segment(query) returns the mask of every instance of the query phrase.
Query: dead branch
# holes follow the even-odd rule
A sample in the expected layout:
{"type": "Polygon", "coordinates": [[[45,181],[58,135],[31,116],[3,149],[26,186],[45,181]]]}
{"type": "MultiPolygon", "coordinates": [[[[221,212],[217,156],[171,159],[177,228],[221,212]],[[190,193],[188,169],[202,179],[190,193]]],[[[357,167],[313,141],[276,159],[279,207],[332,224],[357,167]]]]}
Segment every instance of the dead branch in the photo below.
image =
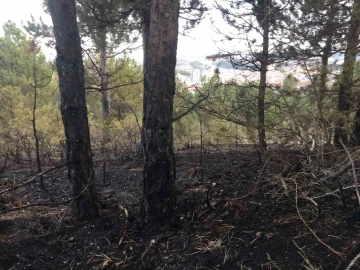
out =
{"type": "Polygon", "coordinates": [[[85,191],[88,188],[89,184],[89,180],[92,175],[94,172],[93,170],[90,174],[88,179],[87,180],[88,183],[84,188],[77,196],[72,198],[72,199],[68,201],[69,203],[69,204],[65,211],[64,212],[64,213],[59,222],[59,229],[61,225],[64,218],[74,201],[78,199],[85,191]]]}
{"type": "Polygon", "coordinates": [[[206,197],[206,202],[208,207],[214,209],[216,208],[211,204],[210,200],[212,199],[210,197],[212,189],[216,186],[216,183],[212,183],[210,187],[207,192],[206,197]]]}
{"type": "Polygon", "coordinates": [[[128,221],[128,210],[120,204],[118,204],[118,206],[119,210],[124,212],[125,220],[122,224],[120,228],[120,239],[118,245],[119,243],[119,247],[120,246],[124,238],[125,233],[128,221]]]}
{"type": "Polygon", "coordinates": [[[40,206],[54,207],[66,204],[72,201],[72,200],[73,199],[58,203],[40,203],[30,204],[23,206],[10,209],[5,210],[0,212],[0,215],[4,215],[3,214],[19,210],[21,210],[32,207],[42,207],[40,206]]]}
{"type": "Polygon", "coordinates": [[[358,201],[358,202],[360,206],[360,194],[358,186],[357,178],[355,168],[354,162],[351,155],[349,151],[344,144],[340,137],[339,141],[341,145],[344,149],[345,150],[350,162],[352,170],[352,174],[354,182],[354,184],[358,201]]]}
{"type": "Polygon", "coordinates": [[[313,200],[319,199],[327,196],[334,195],[334,194],[339,192],[343,190],[354,188],[356,188],[355,185],[351,185],[353,186],[344,187],[340,189],[337,189],[333,191],[322,195],[317,196],[310,198],[313,200]]]}
{"type": "Polygon", "coordinates": [[[7,164],[8,158],[8,153],[6,153],[4,162],[1,169],[0,170],[0,174],[2,174],[5,170],[7,164]]]}
{"type": "MultiPolygon", "coordinates": [[[[345,270],[349,270],[354,266],[358,259],[359,261],[360,257],[360,252],[350,263],[346,268],[345,270]]],[[[340,142],[342,143],[341,140],[340,142]]]]}
{"type": "Polygon", "coordinates": [[[318,218],[321,212],[321,209],[319,204],[318,203],[314,201],[314,199],[307,197],[299,197],[305,200],[309,201],[313,204],[314,204],[317,210],[316,216],[310,221],[312,223],[318,218]]]}
{"type": "Polygon", "coordinates": [[[61,168],[69,163],[70,162],[66,162],[64,163],[59,165],[51,168],[40,173],[31,178],[27,181],[19,185],[11,187],[1,191],[0,194],[6,193],[6,192],[14,190],[29,184],[33,182],[39,178],[40,177],[48,173],[61,168]]]}
{"type": "Polygon", "coordinates": [[[297,191],[298,189],[297,185],[296,180],[293,180],[295,184],[295,204],[298,215],[299,216],[301,220],[304,224],[318,241],[328,249],[335,254],[341,257],[343,256],[343,254],[335,250],[320,239],[317,235],[306,222],[302,216],[298,207],[298,195],[297,191]]]}
{"type": "Polygon", "coordinates": [[[341,176],[348,171],[351,167],[352,166],[350,162],[348,165],[347,165],[342,169],[336,173],[330,176],[323,179],[321,180],[324,181],[332,181],[336,179],[341,176]]]}
{"type": "Polygon", "coordinates": [[[172,122],[175,122],[188,114],[192,111],[197,107],[198,107],[199,104],[204,101],[209,97],[209,94],[200,99],[196,102],[191,105],[193,106],[191,106],[184,112],[180,114],[172,119],[172,122]]]}
{"type": "Polygon", "coordinates": [[[138,84],[144,81],[142,80],[134,82],[133,82],[121,84],[110,87],[103,89],[102,89],[98,87],[89,86],[85,87],[85,90],[95,90],[95,92],[100,92],[116,89],[121,88],[127,86],[138,84]]]}

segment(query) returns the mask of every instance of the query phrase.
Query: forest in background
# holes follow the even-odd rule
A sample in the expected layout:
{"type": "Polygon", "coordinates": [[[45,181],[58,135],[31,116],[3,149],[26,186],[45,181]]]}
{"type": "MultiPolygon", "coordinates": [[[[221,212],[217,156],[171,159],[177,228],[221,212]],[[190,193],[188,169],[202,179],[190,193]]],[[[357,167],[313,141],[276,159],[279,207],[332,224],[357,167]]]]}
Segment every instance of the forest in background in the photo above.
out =
{"type": "MultiPolygon", "coordinates": [[[[35,150],[36,146],[33,127],[34,111],[41,159],[42,164],[50,164],[64,157],[65,150],[58,89],[58,80],[53,62],[45,58],[40,46],[27,34],[12,22],[3,25],[4,35],[1,39],[2,68],[1,73],[1,154],[2,160],[8,159],[9,164],[29,165],[34,170],[36,161],[35,150]]],[[[174,112],[174,143],[177,150],[202,147],[204,151],[237,149],[244,144],[258,144],[257,123],[259,82],[253,81],[239,84],[236,79],[224,81],[215,69],[213,78],[202,77],[201,86],[189,86],[177,79],[174,112]]],[[[274,85],[267,85],[265,95],[265,120],[268,144],[292,145],[311,148],[315,140],[320,146],[333,141],[333,136],[339,115],[338,106],[339,86],[342,75],[331,67],[324,66],[326,59],[339,52],[345,52],[345,44],[342,40],[342,44],[335,44],[331,46],[343,46],[324,56],[321,50],[317,54],[312,52],[298,60],[298,65],[306,71],[311,81],[311,85],[304,87],[296,87],[297,80],[292,73],[288,73],[281,87],[274,85]],[[322,62],[308,67],[306,61],[312,57],[322,57],[322,62]],[[325,86],[323,79],[326,68],[325,86]]],[[[142,81],[142,67],[125,52],[115,57],[109,57],[107,68],[109,104],[109,111],[105,124],[103,112],[103,96],[101,90],[100,55],[96,52],[84,54],[87,106],[93,149],[107,160],[128,160],[138,155],[141,138],[143,86],[142,81]]],[[[356,62],[353,69],[354,76],[351,86],[351,105],[346,126],[347,137],[354,137],[352,130],[357,105],[356,98],[358,90],[357,83],[360,74],[360,64],[356,62]]],[[[226,55],[226,59],[241,62],[241,58],[233,59],[226,55]]],[[[325,37],[334,33],[324,33],[325,37]]],[[[279,58],[279,66],[284,60],[279,58]]]]}

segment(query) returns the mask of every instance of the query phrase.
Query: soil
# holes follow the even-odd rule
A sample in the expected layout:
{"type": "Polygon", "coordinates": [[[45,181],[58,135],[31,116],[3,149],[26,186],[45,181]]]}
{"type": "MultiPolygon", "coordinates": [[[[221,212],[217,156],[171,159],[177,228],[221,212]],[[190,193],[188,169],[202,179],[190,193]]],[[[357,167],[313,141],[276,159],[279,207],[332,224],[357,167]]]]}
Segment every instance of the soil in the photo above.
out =
{"type": "MultiPolygon", "coordinates": [[[[345,269],[349,266],[353,269],[360,269],[360,260],[353,259],[360,253],[360,218],[359,203],[355,192],[353,174],[345,153],[337,152],[320,155],[305,155],[301,151],[273,149],[260,157],[257,151],[245,148],[236,152],[214,152],[201,155],[197,152],[182,152],[177,154],[177,222],[173,228],[160,228],[155,232],[142,232],[139,228],[139,216],[142,193],[142,161],[135,160],[127,163],[113,163],[106,166],[105,184],[101,162],[96,168],[98,193],[101,200],[102,218],[89,222],[72,220],[69,208],[71,196],[71,186],[67,179],[66,167],[44,175],[46,190],[41,190],[38,180],[28,185],[0,194],[0,269],[176,269],[345,269]],[[37,206],[23,208],[33,204],[37,206]]],[[[25,170],[8,170],[0,176],[0,192],[24,182],[34,175],[25,170]]],[[[359,163],[353,153],[355,166],[359,163]]]]}

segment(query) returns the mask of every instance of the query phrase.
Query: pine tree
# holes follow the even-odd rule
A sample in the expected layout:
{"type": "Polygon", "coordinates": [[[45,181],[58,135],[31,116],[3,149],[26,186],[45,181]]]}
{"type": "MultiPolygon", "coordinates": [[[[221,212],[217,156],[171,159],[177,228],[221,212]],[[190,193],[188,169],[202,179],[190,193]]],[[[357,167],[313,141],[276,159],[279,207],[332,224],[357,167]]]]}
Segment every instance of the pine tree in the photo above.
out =
{"type": "Polygon", "coordinates": [[[108,59],[115,56],[114,51],[121,43],[131,43],[136,41],[136,36],[132,33],[138,28],[138,24],[136,21],[131,15],[133,12],[134,7],[131,7],[127,1],[111,0],[103,0],[99,1],[95,0],[78,0],[77,10],[80,23],[79,25],[82,35],[90,37],[95,47],[95,50],[99,56],[100,60],[99,66],[96,68],[99,74],[100,80],[100,85],[99,90],[102,94],[102,112],[104,124],[107,125],[108,118],[110,113],[111,101],[109,90],[109,76],[107,68],[108,59]]]}
{"type": "MultiPolygon", "coordinates": [[[[267,146],[266,142],[265,115],[265,97],[268,66],[279,61],[284,61],[283,57],[289,57],[285,54],[286,50],[285,43],[278,40],[277,33],[284,23],[288,23],[288,19],[285,15],[286,5],[282,5],[281,2],[273,0],[243,0],[233,1],[229,0],[224,4],[218,2],[217,7],[221,12],[226,22],[239,33],[236,39],[244,39],[249,47],[248,52],[233,52],[212,56],[209,58],[219,58],[224,57],[230,60],[235,68],[243,69],[247,69],[260,72],[259,88],[258,95],[258,138],[259,146],[262,150],[266,150],[267,146]],[[261,46],[255,38],[251,36],[261,36],[261,46]]],[[[225,34],[225,38],[229,40],[234,40],[233,36],[225,34]]]]}
{"type": "Polygon", "coordinates": [[[75,4],[74,0],[49,0],[49,8],[53,23],[53,29],[56,42],[56,47],[57,55],[56,62],[59,79],[61,98],[61,111],[63,118],[66,139],[68,168],[68,177],[73,186],[73,190],[74,202],[72,208],[74,216],[80,219],[89,219],[99,216],[99,209],[95,187],[95,178],[92,157],[85,96],[84,71],[81,46],[79,34],[77,26],[75,4]]]}
{"type": "Polygon", "coordinates": [[[149,226],[169,222],[173,219],[175,204],[175,169],[173,147],[173,131],[172,127],[173,111],[173,101],[175,89],[175,71],[178,33],[178,21],[180,4],[179,0],[172,1],[164,0],[144,0],[143,36],[144,48],[144,103],[142,135],[144,158],[144,191],[142,205],[142,222],[144,226],[149,226]]]}

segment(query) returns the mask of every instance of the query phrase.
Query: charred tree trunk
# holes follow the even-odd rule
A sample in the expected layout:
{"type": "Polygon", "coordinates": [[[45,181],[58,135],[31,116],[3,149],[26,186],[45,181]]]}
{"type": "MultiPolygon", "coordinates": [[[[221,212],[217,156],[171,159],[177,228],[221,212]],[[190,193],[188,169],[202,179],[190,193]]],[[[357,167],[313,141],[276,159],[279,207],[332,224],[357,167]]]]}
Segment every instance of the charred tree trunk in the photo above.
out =
{"type": "MultiPolygon", "coordinates": [[[[359,43],[360,27],[360,0],[355,0],[354,3],[349,28],[347,35],[347,48],[346,46],[342,75],[339,87],[338,102],[338,110],[341,114],[339,119],[335,130],[334,143],[339,147],[341,147],[340,140],[341,139],[345,145],[348,144],[348,137],[344,129],[344,127],[348,120],[348,115],[350,108],[350,100],[351,90],[353,83],[353,75],[357,52],[357,47],[359,43]]],[[[357,123],[357,119],[355,119],[355,123],[357,123]]],[[[355,125],[355,131],[356,129],[356,124],[355,125]]]]}
{"type": "Polygon", "coordinates": [[[56,61],[59,80],[61,100],[61,110],[64,126],[67,146],[68,176],[73,188],[74,203],[72,205],[72,211],[74,216],[79,219],[90,219],[99,216],[99,210],[95,187],[95,176],[94,174],[86,105],[85,98],[84,71],[80,39],[77,26],[75,4],[74,0],[49,0],[49,9],[53,23],[53,29],[56,42],[57,57],[56,61]]]}
{"type": "Polygon", "coordinates": [[[259,147],[263,150],[267,149],[266,139],[265,122],[265,102],[266,84],[269,54],[269,32],[270,22],[269,17],[270,17],[269,13],[270,11],[269,4],[268,0],[264,0],[263,6],[264,10],[264,17],[262,22],[263,34],[262,56],[261,60],[260,73],[260,81],[258,97],[258,131],[259,147]]]}
{"type": "MultiPolygon", "coordinates": [[[[33,84],[34,92],[34,97],[32,115],[33,119],[32,120],[33,133],[35,141],[35,149],[36,159],[37,169],[37,173],[41,173],[42,169],[41,165],[40,152],[40,144],[37,130],[36,121],[36,120],[37,98],[38,94],[37,92],[38,88],[36,77],[36,56],[34,55],[33,75],[34,85],[33,84]]],[[[41,175],[40,178],[40,185],[42,189],[45,189],[43,175],[41,175]]]]}
{"type": "Polygon", "coordinates": [[[175,71],[177,44],[179,8],[179,0],[151,0],[144,1],[145,5],[143,26],[144,34],[144,106],[142,140],[143,140],[144,159],[144,190],[141,213],[142,215],[142,223],[144,227],[170,222],[174,214],[175,200],[175,169],[173,147],[173,131],[172,127],[173,99],[175,91],[175,71]]]}

